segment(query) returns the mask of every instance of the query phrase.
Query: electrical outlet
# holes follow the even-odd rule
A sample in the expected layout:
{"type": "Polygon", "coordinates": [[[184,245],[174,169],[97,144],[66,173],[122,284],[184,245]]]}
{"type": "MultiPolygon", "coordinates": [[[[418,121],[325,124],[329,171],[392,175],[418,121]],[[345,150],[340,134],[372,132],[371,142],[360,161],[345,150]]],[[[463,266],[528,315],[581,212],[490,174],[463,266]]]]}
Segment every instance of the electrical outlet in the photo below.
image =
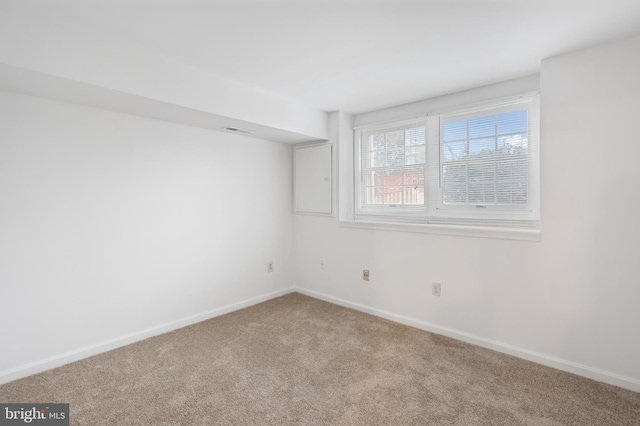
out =
{"type": "Polygon", "coordinates": [[[432,294],[435,296],[441,296],[441,284],[439,283],[432,283],[432,294]]]}
{"type": "Polygon", "coordinates": [[[363,280],[368,281],[369,281],[369,270],[365,270],[367,269],[363,270],[363,280]]]}
{"type": "Polygon", "coordinates": [[[267,263],[267,272],[273,272],[274,268],[274,265],[272,261],[267,263]]]}

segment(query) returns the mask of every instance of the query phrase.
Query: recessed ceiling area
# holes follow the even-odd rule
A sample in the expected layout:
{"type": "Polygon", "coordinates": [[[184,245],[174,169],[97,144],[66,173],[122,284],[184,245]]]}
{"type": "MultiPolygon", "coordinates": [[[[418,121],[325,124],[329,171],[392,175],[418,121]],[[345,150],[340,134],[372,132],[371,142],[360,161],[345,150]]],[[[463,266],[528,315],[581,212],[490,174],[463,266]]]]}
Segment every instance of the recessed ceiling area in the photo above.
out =
{"type": "MultiPolygon", "coordinates": [[[[120,0],[93,2],[74,0],[43,1],[3,0],[0,4],[0,62],[31,68],[29,63],[46,60],[52,64],[47,71],[73,80],[75,71],[91,73],[92,54],[126,62],[128,57],[154,55],[216,79],[229,81],[321,111],[340,111],[356,114],[454,92],[536,73],[543,58],[640,33],[640,2],[636,0],[558,1],[537,0],[367,1],[297,0],[172,1],[120,0]],[[44,47],[38,58],[25,58],[18,64],[12,56],[24,41],[44,47]],[[56,55],[68,63],[70,57],[79,59],[74,69],[57,72],[56,55]]],[[[163,67],[156,67],[152,74],[124,65],[111,73],[114,78],[126,78],[142,87],[165,74],[180,85],[180,78],[163,67]]],[[[108,86],[109,77],[101,79],[108,86]]]]}

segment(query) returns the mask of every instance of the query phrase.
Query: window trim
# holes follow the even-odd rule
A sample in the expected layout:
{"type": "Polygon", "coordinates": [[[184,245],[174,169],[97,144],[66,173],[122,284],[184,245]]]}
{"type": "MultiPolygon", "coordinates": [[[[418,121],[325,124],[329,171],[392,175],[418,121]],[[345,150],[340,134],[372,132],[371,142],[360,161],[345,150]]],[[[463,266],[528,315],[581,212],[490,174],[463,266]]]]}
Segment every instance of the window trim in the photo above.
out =
{"type": "Polygon", "coordinates": [[[343,225],[351,227],[458,235],[464,235],[531,240],[538,240],[540,233],[540,155],[540,125],[539,95],[538,91],[469,104],[455,108],[449,108],[403,120],[392,120],[353,128],[353,144],[354,208],[351,220],[344,221],[343,225]],[[517,109],[517,103],[526,103],[530,114],[529,121],[530,152],[529,157],[529,193],[533,198],[528,200],[529,209],[497,206],[481,211],[476,211],[469,206],[462,208],[439,208],[435,200],[441,202],[440,146],[441,128],[440,117],[471,115],[485,111],[490,112],[502,109],[517,109]],[[365,132],[423,123],[427,126],[426,146],[425,205],[399,208],[386,205],[364,207],[363,196],[362,134],[365,132]],[[436,150],[438,169],[429,168],[429,159],[436,150]],[[435,130],[427,128],[437,121],[437,141],[429,140],[435,130]],[[438,194],[433,193],[434,184],[429,183],[437,177],[438,194]]]}

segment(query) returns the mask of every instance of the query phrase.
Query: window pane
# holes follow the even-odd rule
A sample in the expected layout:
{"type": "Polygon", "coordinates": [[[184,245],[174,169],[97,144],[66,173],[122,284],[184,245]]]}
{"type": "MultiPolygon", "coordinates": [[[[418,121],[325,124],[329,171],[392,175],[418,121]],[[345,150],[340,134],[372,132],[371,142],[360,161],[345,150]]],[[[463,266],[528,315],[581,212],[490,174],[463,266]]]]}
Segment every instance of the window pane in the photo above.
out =
{"type": "Polygon", "coordinates": [[[366,154],[364,158],[364,165],[363,163],[364,168],[380,167],[384,167],[386,164],[386,154],[384,150],[380,151],[373,151],[366,154]]]}
{"type": "Polygon", "coordinates": [[[443,190],[443,204],[466,204],[466,185],[458,185],[453,184],[449,185],[444,185],[443,190]]]}
{"type": "Polygon", "coordinates": [[[468,178],[469,182],[488,182],[493,183],[495,176],[495,166],[493,162],[492,163],[472,164],[468,165],[468,178]]]}
{"type": "Polygon", "coordinates": [[[443,144],[442,156],[445,161],[453,161],[465,159],[467,156],[467,144],[466,140],[461,142],[451,142],[443,144]]]}
{"type": "Polygon", "coordinates": [[[416,167],[414,168],[408,168],[404,169],[403,182],[406,185],[424,185],[424,176],[425,174],[424,167],[416,167]]]}
{"type": "Polygon", "coordinates": [[[425,164],[425,146],[423,145],[421,146],[409,147],[405,148],[405,154],[404,159],[406,165],[421,164],[425,164]]]}
{"type": "Polygon", "coordinates": [[[485,138],[483,139],[475,139],[469,141],[469,155],[471,158],[488,156],[495,155],[496,150],[495,149],[496,143],[495,138],[485,138]]]}
{"type": "Polygon", "coordinates": [[[490,136],[495,136],[495,116],[485,116],[474,118],[469,120],[469,138],[478,138],[490,136]]]}
{"type": "Polygon", "coordinates": [[[443,181],[445,184],[460,183],[465,183],[467,179],[467,166],[463,164],[464,165],[443,165],[443,181]]]}
{"type": "Polygon", "coordinates": [[[405,186],[403,190],[404,194],[404,200],[405,204],[410,205],[420,205],[424,204],[424,185],[416,185],[414,186],[405,186]]]}
{"type": "Polygon", "coordinates": [[[398,131],[388,132],[384,135],[386,135],[386,143],[387,149],[392,149],[390,150],[398,149],[404,145],[404,132],[401,130],[398,131]]]}
{"type": "Polygon", "coordinates": [[[514,134],[507,136],[498,136],[498,153],[501,155],[526,155],[528,152],[528,134],[514,134]]]}
{"type": "Polygon", "coordinates": [[[382,190],[380,188],[376,187],[367,187],[366,189],[365,187],[366,197],[366,203],[369,204],[383,204],[382,190]]]}
{"type": "Polygon", "coordinates": [[[366,171],[365,174],[364,184],[367,186],[379,186],[383,185],[383,178],[380,173],[381,172],[375,171],[366,171]]]}
{"type": "Polygon", "coordinates": [[[528,190],[527,183],[523,182],[507,182],[497,184],[497,203],[502,205],[527,204],[527,198],[528,190]]]}
{"type": "Polygon", "coordinates": [[[389,169],[384,176],[384,185],[388,186],[403,185],[403,173],[402,169],[389,169]]]}
{"type": "Polygon", "coordinates": [[[403,204],[403,191],[401,186],[394,186],[390,187],[385,187],[383,191],[383,198],[385,204],[403,204]]]}
{"type": "Polygon", "coordinates": [[[385,141],[384,133],[377,133],[379,134],[374,134],[369,137],[369,145],[368,150],[370,151],[379,150],[383,150],[386,148],[385,141]]]}
{"type": "Polygon", "coordinates": [[[521,180],[526,181],[528,178],[528,161],[526,160],[499,161],[496,163],[497,179],[498,181],[513,180],[521,180]]]}
{"type": "Polygon", "coordinates": [[[492,184],[470,184],[469,187],[468,199],[469,204],[473,205],[474,204],[478,205],[493,204],[495,203],[495,186],[492,184]]]}
{"type": "Polygon", "coordinates": [[[386,160],[386,166],[399,166],[404,164],[404,131],[400,130],[399,131],[387,132],[386,135],[386,143],[387,147],[386,160]]]}
{"type": "Polygon", "coordinates": [[[467,120],[459,120],[453,121],[445,122],[443,128],[443,137],[444,141],[463,140],[467,140],[467,120]]]}
{"type": "Polygon", "coordinates": [[[402,166],[404,163],[404,150],[402,149],[400,150],[388,150],[386,154],[386,166],[402,166]]]}
{"type": "Polygon", "coordinates": [[[528,110],[520,110],[501,114],[497,115],[498,129],[498,134],[519,133],[528,131],[528,110]]]}
{"type": "Polygon", "coordinates": [[[425,127],[416,127],[418,128],[413,128],[405,130],[405,145],[408,146],[425,145],[425,139],[426,141],[425,132],[425,127]]]}

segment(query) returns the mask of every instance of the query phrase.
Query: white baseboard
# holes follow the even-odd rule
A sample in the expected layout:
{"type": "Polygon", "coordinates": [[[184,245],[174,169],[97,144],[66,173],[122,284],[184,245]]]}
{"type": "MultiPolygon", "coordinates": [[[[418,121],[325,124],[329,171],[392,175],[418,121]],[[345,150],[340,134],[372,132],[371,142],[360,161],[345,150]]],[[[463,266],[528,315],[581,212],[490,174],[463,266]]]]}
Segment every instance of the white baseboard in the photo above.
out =
{"type": "Polygon", "coordinates": [[[632,378],[536,352],[472,334],[422,321],[337,298],[318,292],[298,287],[292,287],[249,299],[168,323],[81,348],[0,372],[0,384],[6,383],[114,349],[219,316],[263,302],[293,292],[298,292],[302,294],[420,329],[449,337],[568,372],[637,392],[640,392],[640,381],[632,378]]]}
{"type": "Polygon", "coordinates": [[[318,292],[302,288],[296,286],[295,291],[305,295],[329,302],[420,329],[449,337],[499,352],[504,353],[550,367],[637,392],[640,392],[640,380],[635,379],[592,367],[547,355],[472,334],[422,321],[337,298],[318,292]]]}
{"type": "Polygon", "coordinates": [[[0,372],[0,385],[31,375],[55,368],[76,361],[152,337],[194,324],[241,309],[293,292],[295,288],[288,288],[232,304],[174,321],[88,346],[83,347],[8,370],[0,372]]]}

